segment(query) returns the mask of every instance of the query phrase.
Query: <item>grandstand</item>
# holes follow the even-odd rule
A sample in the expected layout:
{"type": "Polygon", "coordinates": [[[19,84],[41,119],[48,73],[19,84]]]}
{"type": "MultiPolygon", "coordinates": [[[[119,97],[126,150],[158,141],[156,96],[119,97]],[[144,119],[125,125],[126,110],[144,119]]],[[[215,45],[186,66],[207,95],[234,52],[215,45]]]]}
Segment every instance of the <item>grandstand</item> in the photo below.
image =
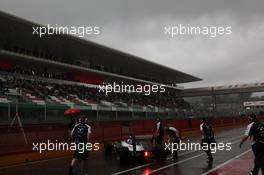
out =
{"type": "Polygon", "coordinates": [[[198,78],[190,75],[113,49],[88,41],[67,35],[48,35],[42,38],[32,35],[32,27],[41,25],[24,20],[1,12],[0,17],[1,28],[0,33],[0,83],[3,86],[0,101],[1,121],[10,121],[15,104],[17,104],[23,120],[28,122],[53,121],[65,121],[65,117],[63,117],[63,111],[70,107],[75,107],[80,109],[89,116],[90,120],[119,120],[146,119],[158,116],[166,118],[184,117],[191,108],[179,95],[183,89],[177,84],[201,80],[198,78]],[[99,92],[98,85],[105,83],[113,83],[113,82],[144,85],[149,84],[165,84],[166,92],[162,93],[153,93],[150,95],[146,95],[139,93],[111,93],[107,95],[99,92]]]}

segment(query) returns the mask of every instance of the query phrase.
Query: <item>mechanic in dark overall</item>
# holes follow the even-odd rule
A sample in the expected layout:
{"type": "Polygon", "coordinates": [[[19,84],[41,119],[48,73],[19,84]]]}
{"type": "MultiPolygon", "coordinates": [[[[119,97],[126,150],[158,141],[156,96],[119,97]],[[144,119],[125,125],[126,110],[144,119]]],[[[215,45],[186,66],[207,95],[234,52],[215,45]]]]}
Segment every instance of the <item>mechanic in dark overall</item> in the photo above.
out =
{"type": "MultiPolygon", "coordinates": [[[[179,132],[176,128],[169,126],[171,127],[166,128],[166,130],[169,136],[169,140],[168,142],[172,144],[173,143],[177,143],[179,147],[180,139],[181,141],[181,136],[179,132]]],[[[173,155],[173,159],[176,160],[178,159],[178,153],[177,149],[176,152],[174,149],[173,155]]]]}
{"type": "Polygon", "coordinates": [[[201,146],[209,149],[204,149],[205,153],[206,151],[208,162],[212,162],[213,160],[213,158],[211,150],[211,144],[214,143],[215,143],[214,134],[212,127],[207,121],[204,117],[202,120],[201,126],[200,124],[200,129],[202,137],[201,144],[203,145],[201,146]]]}
{"type": "Polygon", "coordinates": [[[85,122],[85,117],[83,116],[79,119],[79,123],[75,125],[73,129],[71,134],[73,138],[77,148],[74,153],[74,155],[70,165],[69,174],[70,175],[74,174],[73,173],[73,167],[76,161],[77,160],[81,161],[81,174],[84,174],[84,164],[88,157],[88,150],[86,149],[86,145],[89,141],[89,137],[91,133],[91,127],[87,124],[85,122]],[[83,150],[78,149],[79,148],[78,146],[79,144],[83,144],[85,146],[82,146],[83,150]]]}
{"type": "Polygon", "coordinates": [[[156,142],[157,140],[157,145],[162,145],[163,144],[164,134],[164,130],[163,125],[160,118],[158,118],[156,124],[156,134],[157,138],[156,142]]]}
{"type": "Polygon", "coordinates": [[[251,114],[249,117],[249,120],[250,124],[248,125],[244,135],[242,138],[240,145],[241,148],[243,144],[249,137],[251,138],[253,137],[252,149],[255,157],[254,164],[254,168],[251,172],[251,175],[257,175],[260,169],[261,169],[263,175],[264,173],[264,124],[260,122],[257,118],[255,114],[251,114]]]}

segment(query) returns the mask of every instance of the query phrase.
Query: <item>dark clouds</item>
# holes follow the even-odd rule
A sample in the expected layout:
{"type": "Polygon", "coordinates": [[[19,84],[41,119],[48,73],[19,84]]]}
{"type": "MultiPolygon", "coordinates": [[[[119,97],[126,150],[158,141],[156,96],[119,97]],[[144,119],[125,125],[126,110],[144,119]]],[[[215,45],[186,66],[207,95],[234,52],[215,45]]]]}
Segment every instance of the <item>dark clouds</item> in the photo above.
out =
{"type": "Polygon", "coordinates": [[[168,66],[195,75],[204,79],[204,81],[186,85],[191,86],[219,85],[230,83],[244,83],[264,80],[263,58],[264,44],[264,1],[262,0],[196,0],[184,0],[180,1],[172,0],[110,0],[82,1],[48,0],[44,1],[36,0],[8,0],[0,2],[0,10],[4,11],[41,24],[53,24],[82,26],[85,25],[98,25],[102,27],[102,33],[99,37],[87,38],[109,46],[168,66]],[[189,36],[170,39],[163,34],[163,27],[166,25],[175,25],[180,24],[203,25],[215,25],[232,26],[232,35],[214,38],[210,38],[201,36],[187,37],[189,36]]]}

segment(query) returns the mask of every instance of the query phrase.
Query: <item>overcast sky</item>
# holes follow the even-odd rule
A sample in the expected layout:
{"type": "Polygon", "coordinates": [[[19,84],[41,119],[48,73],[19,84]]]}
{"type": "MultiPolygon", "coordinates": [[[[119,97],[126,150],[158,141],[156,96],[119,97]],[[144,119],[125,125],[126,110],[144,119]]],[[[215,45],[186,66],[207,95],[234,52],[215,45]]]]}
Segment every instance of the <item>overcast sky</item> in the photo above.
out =
{"type": "Polygon", "coordinates": [[[0,10],[26,19],[35,22],[42,24],[73,26],[101,26],[101,35],[86,38],[104,45],[147,59],[199,77],[204,80],[200,82],[185,84],[185,87],[210,86],[243,83],[260,82],[264,82],[264,60],[263,56],[264,48],[264,0],[258,0],[162,0],[70,0],[0,0],[0,10]],[[207,36],[181,36],[170,38],[164,34],[164,26],[174,26],[181,24],[195,26],[232,26],[232,34],[211,38],[207,36]]]}

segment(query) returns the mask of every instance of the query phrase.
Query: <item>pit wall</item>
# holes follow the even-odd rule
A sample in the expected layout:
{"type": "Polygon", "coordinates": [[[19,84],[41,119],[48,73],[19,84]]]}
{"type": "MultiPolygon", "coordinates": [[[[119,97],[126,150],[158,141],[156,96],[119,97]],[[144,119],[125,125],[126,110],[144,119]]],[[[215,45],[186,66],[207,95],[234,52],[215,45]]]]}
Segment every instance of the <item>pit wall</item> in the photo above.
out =
{"type": "MultiPolygon", "coordinates": [[[[131,132],[135,135],[152,135],[155,133],[156,125],[155,126],[156,120],[145,120],[141,121],[137,120],[136,121],[116,122],[118,121],[110,122],[102,122],[94,123],[92,126],[93,129],[92,140],[98,142],[102,142],[118,140],[128,137],[131,132]]],[[[199,131],[199,127],[201,123],[201,119],[171,119],[163,120],[162,122],[164,126],[171,126],[175,127],[181,131],[182,133],[186,132],[195,131],[199,131]]],[[[208,119],[212,126],[216,128],[222,127],[235,126],[246,126],[248,123],[248,119],[245,117],[218,117],[216,118],[212,118],[208,119]]],[[[259,118],[264,119],[264,116],[259,118]]]]}

